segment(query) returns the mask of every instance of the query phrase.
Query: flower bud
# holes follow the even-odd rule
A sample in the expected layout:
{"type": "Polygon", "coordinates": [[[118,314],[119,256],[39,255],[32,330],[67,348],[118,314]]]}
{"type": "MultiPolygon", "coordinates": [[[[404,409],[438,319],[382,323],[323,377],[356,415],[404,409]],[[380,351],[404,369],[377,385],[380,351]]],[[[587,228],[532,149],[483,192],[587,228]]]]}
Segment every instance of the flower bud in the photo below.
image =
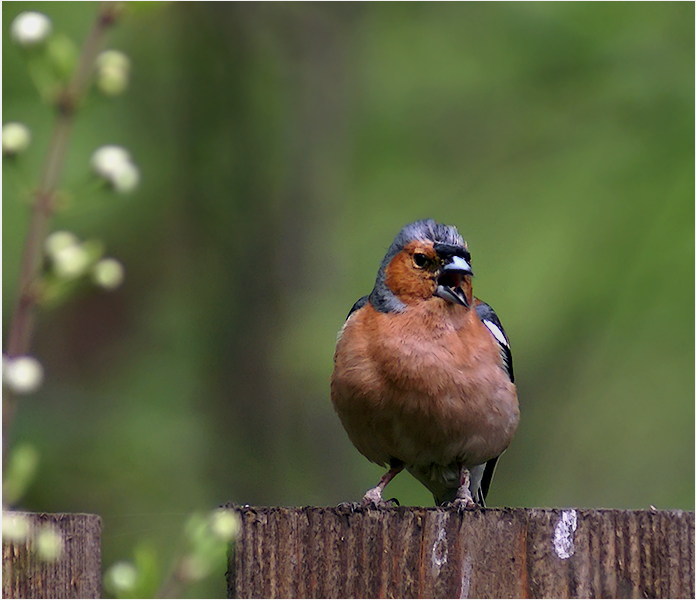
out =
{"type": "Polygon", "coordinates": [[[38,555],[43,559],[50,562],[57,561],[60,557],[63,551],[63,537],[61,532],[56,528],[50,525],[45,525],[37,532],[35,542],[38,555]]]}
{"type": "Polygon", "coordinates": [[[61,278],[70,279],[76,278],[84,274],[88,267],[90,262],[90,257],[88,253],[81,244],[77,243],[61,248],[52,255],[54,272],[61,278]]]}
{"type": "Polygon", "coordinates": [[[44,42],[50,34],[52,29],[52,24],[48,17],[41,13],[33,11],[27,11],[19,14],[13,21],[10,28],[10,34],[16,43],[23,47],[31,47],[36,46],[44,42]]]}
{"type": "Polygon", "coordinates": [[[111,180],[111,184],[116,192],[124,194],[130,193],[136,189],[140,180],[140,172],[136,165],[130,162],[129,162],[122,165],[120,169],[114,174],[111,180]]]}
{"type": "Polygon", "coordinates": [[[111,145],[99,147],[93,154],[91,161],[92,167],[96,174],[106,180],[114,190],[120,193],[128,193],[134,190],[137,186],[140,180],[140,173],[138,168],[132,161],[130,155],[127,150],[119,146],[111,145]]]}
{"type": "Polygon", "coordinates": [[[114,96],[123,93],[129,84],[130,60],[127,55],[119,51],[113,50],[107,50],[98,56],[96,62],[96,82],[97,86],[102,93],[108,96],[114,96]]]}
{"type": "Polygon", "coordinates": [[[17,122],[8,122],[2,126],[2,151],[3,155],[15,155],[20,153],[27,149],[31,140],[31,132],[24,124],[17,122]]]}
{"type": "Polygon", "coordinates": [[[212,511],[210,524],[211,530],[215,536],[224,541],[231,541],[236,537],[239,531],[240,527],[239,519],[235,512],[231,510],[222,508],[212,511]]]}
{"type": "Polygon", "coordinates": [[[111,179],[116,172],[123,167],[123,165],[131,161],[130,155],[126,149],[120,146],[112,145],[106,145],[97,149],[93,154],[91,160],[91,164],[93,169],[98,175],[107,179],[111,179]]]}
{"type": "Polygon", "coordinates": [[[54,260],[56,255],[67,247],[77,245],[79,242],[77,237],[69,231],[57,231],[50,234],[46,239],[44,243],[44,250],[46,254],[54,260]]]}
{"type": "Polygon", "coordinates": [[[3,383],[13,392],[17,394],[29,394],[35,392],[41,385],[43,381],[43,368],[38,360],[30,356],[22,356],[11,358],[3,356],[3,383]]]}
{"type": "Polygon", "coordinates": [[[15,542],[25,542],[30,531],[30,523],[26,516],[9,511],[3,510],[2,519],[2,539],[15,542]]]}
{"type": "Polygon", "coordinates": [[[121,263],[115,259],[111,258],[105,258],[96,263],[93,268],[92,277],[96,284],[105,289],[109,290],[114,289],[121,285],[124,279],[124,269],[121,263]]]}
{"type": "Polygon", "coordinates": [[[123,592],[124,595],[132,591],[136,587],[138,580],[138,572],[136,568],[131,562],[121,561],[112,565],[106,573],[104,578],[106,586],[119,598],[123,592]]]}

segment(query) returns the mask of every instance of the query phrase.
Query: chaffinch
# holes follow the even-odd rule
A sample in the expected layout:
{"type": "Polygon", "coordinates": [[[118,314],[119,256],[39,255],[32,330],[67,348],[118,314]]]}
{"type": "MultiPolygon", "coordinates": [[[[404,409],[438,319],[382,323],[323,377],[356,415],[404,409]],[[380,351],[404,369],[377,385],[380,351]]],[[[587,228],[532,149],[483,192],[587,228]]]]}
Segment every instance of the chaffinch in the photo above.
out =
{"type": "Polygon", "coordinates": [[[520,418],[509,341],[493,308],[473,296],[471,257],[466,243],[455,227],[424,219],[405,226],[396,237],[382,261],[372,292],[356,302],[338,336],[330,393],[335,410],[355,447],[370,461],[390,468],[377,485],[364,495],[363,504],[383,505],[383,488],[404,468],[431,491],[437,504],[483,505],[498,457],[510,444],[520,418]]]}

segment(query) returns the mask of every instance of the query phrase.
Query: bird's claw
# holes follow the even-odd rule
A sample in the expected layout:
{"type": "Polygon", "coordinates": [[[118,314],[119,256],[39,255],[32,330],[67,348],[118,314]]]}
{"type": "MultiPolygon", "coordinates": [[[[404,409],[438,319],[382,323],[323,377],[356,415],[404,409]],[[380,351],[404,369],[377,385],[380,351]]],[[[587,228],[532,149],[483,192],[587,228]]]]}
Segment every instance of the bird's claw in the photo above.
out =
{"type": "Polygon", "coordinates": [[[451,506],[460,509],[468,509],[477,507],[476,503],[470,496],[461,498],[457,497],[451,502],[451,506]]]}
{"type": "Polygon", "coordinates": [[[449,506],[455,509],[460,513],[471,509],[479,508],[479,505],[470,497],[457,497],[451,502],[447,504],[449,506]]]}
{"type": "Polygon", "coordinates": [[[380,509],[389,508],[395,508],[401,505],[396,498],[392,498],[394,499],[376,501],[372,500],[367,500],[363,499],[359,505],[363,508],[376,508],[380,509]]]}
{"type": "Polygon", "coordinates": [[[349,515],[353,514],[359,510],[362,504],[355,502],[340,502],[336,507],[338,514],[349,515]]]}
{"type": "Polygon", "coordinates": [[[394,498],[385,501],[382,497],[381,492],[374,488],[366,492],[366,493],[360,503],[363,508],[392,508],[400,506],[398,499],[394,498]]]}

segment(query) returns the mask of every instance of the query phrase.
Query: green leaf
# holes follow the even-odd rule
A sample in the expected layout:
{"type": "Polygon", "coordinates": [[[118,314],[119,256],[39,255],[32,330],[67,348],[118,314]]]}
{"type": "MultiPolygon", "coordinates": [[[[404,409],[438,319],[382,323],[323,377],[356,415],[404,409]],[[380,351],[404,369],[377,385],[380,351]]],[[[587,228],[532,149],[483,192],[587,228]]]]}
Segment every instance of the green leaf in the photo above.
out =
{"type": "Polygon", "coordinates": [[[3,505],[14,505],[22,498],[35,478],[36,472],[38,468],[40,455],[33,445],[24,443],[16,446],[11,453],[4,473],[5,477],[3,481],[3,505]]]}
{"type": "Polygon", "coordinates": [[[47,59],[56,77],[59,81],[66,82],[74,70],[77,60],[78,54],[78,49],[74,42],[66,34],[54,34],[48,41],[46,49],[47,59]]]}

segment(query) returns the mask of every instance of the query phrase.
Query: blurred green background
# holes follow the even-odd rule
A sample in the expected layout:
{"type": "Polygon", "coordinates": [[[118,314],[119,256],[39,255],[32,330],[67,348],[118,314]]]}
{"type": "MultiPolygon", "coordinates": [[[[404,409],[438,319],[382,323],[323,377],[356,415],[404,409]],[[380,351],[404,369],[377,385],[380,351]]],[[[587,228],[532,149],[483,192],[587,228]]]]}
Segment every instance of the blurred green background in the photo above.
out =
{"type": "MultiPolygon", "coordinates": [[[[187,513],[229,501],[263,505],[329,505],[358,499],[382,474],[352,447],[331,407],[328,384],[337,332],[354,300],[370,291],[383,253],[403,224],[427,216],[459,227],[474,255],[476,294],[494,306],[511,338],[522,413],[521,428],[499,466],[489,497],[489,505],[694,509],[694,4],[677,2],[611,3],[198,3],[133,3],[108,38],[108,47],[123,50],[133,59],[132,83],[126,95],[109,101],[92,94],[76,121],[63,181],[63,208],[52,226],[102,241],[126,265],[126,283],[115,292],[86,291],[40,317],[33,351],[47,369],[44,388],[20,402],[12,439],[34,444],[41,454],[40,474],[22,504],[27,510],[97,512],[104,518],[103,564],[129,557],[134,543],[144,539],[166,554],[175,551],[187,513]],[[89,156],[107,142],[127,146],[142,171],[142,185],[130,197],[90,191],[89,156]]],[[[21,245],[26,231],[30,190],[35,187],[53,118],[32,87],[22,55],[7,36],[11,19],[22,10],[40,10],[80,46],[97,12],[96,2],[3,3],[3,122],[19,120],[33,129],[33,145],[18,164],[3,166],[3,324],[5,334],[14,305],[21,245]]],[[[387,490],[404,504],[432,504],[432,497],[412,477],[402,474],[387,490]]],[[[223,596],[222,573],[217,582],[194,593],[223,596]]]]}

